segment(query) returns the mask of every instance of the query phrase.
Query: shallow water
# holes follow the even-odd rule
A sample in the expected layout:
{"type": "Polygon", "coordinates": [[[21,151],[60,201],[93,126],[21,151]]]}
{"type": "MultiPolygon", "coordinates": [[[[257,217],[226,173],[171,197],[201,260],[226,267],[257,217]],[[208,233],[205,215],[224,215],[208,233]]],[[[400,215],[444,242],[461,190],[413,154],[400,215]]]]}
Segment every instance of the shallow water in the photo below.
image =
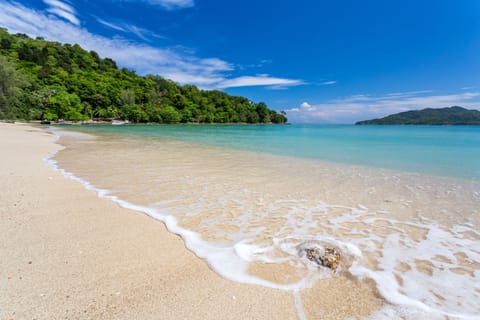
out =
{"type": "Polygon", "coordinates": [[[480,180],[480,126],[366,126],[344,125],[285,125],[281,126],[261,125],[151,125],[117,126],[81,126],[83,131],[125,134],[150,138],[158,137],[237,149],[307,159],[313,159],[341,163],[392,169],[420,173],[480,180]]]}
{"type": "Polygon", "coordinates": [[[480,235],[480,183],[476,180],[457,179],[309,159],[228,148],[219,144],[202,144],[192,140],[166,137],[97,132],[96,137],[68,135],[61,138],[60,143],[67,147],[54,157],[60,167],[112,196],[122,204],[145,212],[165,222],[169,229],[183,237],[187,247],[209,263],[212,269],[227,278],[296,292],[314,286],[317,282],[334,277],[369,279],[377,292],[386,300],[387,306],[371,317],[419,319],[474,318],[480,311],[480,235]],[[334,246],[342,252],[342,264],[337,274],[306,259],[303,248],[312,246],[334,246]]]}

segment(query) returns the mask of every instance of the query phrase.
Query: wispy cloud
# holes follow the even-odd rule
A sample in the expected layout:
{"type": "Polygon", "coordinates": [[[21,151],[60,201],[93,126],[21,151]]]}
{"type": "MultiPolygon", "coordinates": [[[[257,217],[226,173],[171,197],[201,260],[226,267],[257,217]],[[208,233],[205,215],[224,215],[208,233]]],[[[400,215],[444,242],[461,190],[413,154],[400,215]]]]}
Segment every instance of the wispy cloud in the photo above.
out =
{"type": "Polygon", "coordinates": [[[153,5],[157,5],[162,7],[168,10],[172,10],[188,8],[192,7],[195,5],[194,0],[122,0],[120,1],[129,2],[142,2],[147,3],[153,5]]]}
{"type": "Polygon", "coordinates": [[[95,17],[97,22],[104,26],[113,30],[119,31],[125,33],[130,33],[136,35],[140,39],[148,42],[151,41],[151,37],[157,38],[165,38],[149,30],[131,24],[111,22],[97,17],[95,17]]]}
{"type": "Polygon", "coordinates": [[[105,20],[100,18],[96,18],[97,22],[98,22],[103,25],[111,29],[123,32],[127,32],[127,29],[126,29],[119,24],[118,24],[111,22],[105,20]]]}
{"type": "MultiPolygon", "coordinates": [[[[194,53],[180,48],[160,48],[141,43],[133,42],[120,37],[109,38],[94,34],[72,22],[69,23],[58,17],[28,8],[16,2],[0,1],[0,25],[15,33],[23,33],[33,36],[42,36],[50,40],[66,43],[77,43],[88,50],[94,50],[102,56],[114,59],[121,66],[134,69],[140,74],[157,74],[183,84],[187,83],[196,85],[205,89],[245,86],[270,86],[277,85],[288,86],[301,84],[302,80],[296,80],[273,77],[267,75],[231,77],[227,76],[236,70],[233,64],[218,58],[199,58],[194,53]]],[[[99,23],[119,31],[135,32],[126,25],[118,24],[103,20],[99,23]]],[[[63,5],[64,12],[76,12],[71,6],[56,0],[45,0],[59,8],[63,5]]],[[[183,1],[169,1],[179,4],[183,1]]],[[[143,30],[137,30],[140,34],[143,30]]]]}
{"type": "Polygon", "coordinates": [[[337,83],[337,81],[324,81],[318,84],[322,85],[333,85],[337,83]]]}
{"type": "Polygon", "coordinates": [[[271,64],[273,61],[270,59],[262,59],[255,63],[254,63],[246,65],[238,65],[238,69],[239,68],[243,70],[243,69],[252,68],[261,68],[266,65],[271,64]]]}
{"type": "Polygon", "coordinates": [[[218,85],[219,88],[237,87],[256,86],[294,86],[303,84],[302,80],[289,79],[272,77],[268,75],[262,74],[264,75],[250,76],[243,76],[231,79],[228,79],[221,82],[218,85]]]}
{"type": "Polygon", "coordinates": [[[315,123],[350,123],[362,120],[381,117],[391,114],[415,109],[448,107],[457,105],[475,109],[480,108],[480,92],[466,92],[438,95],[429,90],[404,92],[386,94],[381,96],[363,95],[356,95],[340,99],[334,99],[324,103],[312,104],[304,102],[299,106],[286,110],[290,121],[292,122],[315,123]]]}
{"type": "Polygon", "coordinates": [[[76,12],[74,8],[70,5],[58,0],[43,0],[44,3],[48,5],[47,11],[60,17],[68,21],[73,24],[78,26],[80,25],[80,21],[76,16],[76,12]]]}
{"type": "Polygon", "coordinates": [[[416,90],[418,91],[414,91],[400,92],[388,93],[385,98],[388,99],[388,97],[405,98],[413,97],[424,94],[428,94],[434,92],[431,90],[416,90]]]}

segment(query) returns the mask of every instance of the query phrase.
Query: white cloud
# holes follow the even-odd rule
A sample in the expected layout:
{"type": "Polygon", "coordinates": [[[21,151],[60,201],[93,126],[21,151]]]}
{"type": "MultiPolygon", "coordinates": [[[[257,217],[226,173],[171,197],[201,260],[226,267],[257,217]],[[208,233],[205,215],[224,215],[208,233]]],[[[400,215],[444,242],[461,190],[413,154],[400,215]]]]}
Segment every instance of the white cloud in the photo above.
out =
{"type": "Polygon", "coordinates": [[[119,24],[112,23],[100,18],[97,18],[96,21],[103,25],[114,30],[120,31],[123,32],[127,32],[127,30],[119,24]]]}
{"type": "Polygon", "coordinates": [[[49,8],[47,8],[47,11],[56,15],[68,21],[73,24],[78,26],[80,25],[80,21],[79,20],[76,16],[76,12],[74,8],[68,4],[65,3],[57,0],[44,0],[43,2],[48,5],[49,5],[49,8]]]}
{"type": "Polygon", "coordinates": [[[300,106],[302,109],[307,110],[311,110],[315,108],[307,102],[303,102],[300,106]]]}
{"type": "Polygon", "coordinates": [[[194,5],[194,1],[192,0],[147,0],[148,3],[153,4],[157,4],[162,6],[168,9],[187,8],[195,6],[194,5]]]}
{"type": "Polygon", "coordinates": [[[356,95],[340,99],[334,99],[324,103],[312,104],[304,102],[298,107],[294,107],[286,111],[290,122],[319,123],[350,123],[362,120],[381,117],[391,114],[415,109],[448,107],[456,105],[476,109],[480,109],[480,92],[465,92],[450,94],[438,95],[432,94],[431,90],[425,91],[419,91],[392,93],[381,96],[361,95],[356,95]]]}
{"type": "Polygon", "coordinates": [[[303,81],[299,80],[272,77],[265,74],[254,76],[243,76],[231,79],[227,79],[221,82],[217,86],[220,88],[236,87],[257,86],[294,86],[303,84],[303,81]]]}
{"type": "Polygon", "coordinates": [[[161,36],[144,28],[139,27],[131,24],[121,23],[117,23],[109,21],[96,17],[96,21],[102,25],[114,30],[119,31],[125,33],[130,33],[136,35],[138,38],[148,42],[151,40],[151,37],[160,38],[165,38],[161,36]]]}
{"type": "Polygon", "coordinates": [[[189,8],[194,6],[194,0],[124,0],[122,1],[129,2],[145,2],[152,5],[157,5],[162,7],[168,10],[173,10],[178,9],[189,8]]]}
{"type": "Polygon", "coordinates": [[[70,5],[58,0],[43,0],[44,3],[49,5],[52,7],[58,8],[61,10],[66,11],[71,13],[75,13],[75,11],[71,5],[70,7],[70,5]]]}
{"type": "Polygon", "coordinates": [[[138,27],[134,25],[130,25],[127,27],[130,32],[134,34],[141,39],[146,41],[150,41],[149,40],[145,34],[148,33],[148,30],[138,27]]]}
{"type": "MultiPolygon", "coordinates": [[[[199,58],[187,50],[167,48],[159,48],[144,44],[140,44],[117,37],[112,39],[93,34],[84,28],[66,22],[54,16],[44,14],[26,7],[18,3],[11,3],[3,1],[0,4],[0,26],[7,28],[11,33],[24,33],[33,37],[41,36],[49,40],[65,43],[77,43],[87,50],[97,51],[101,56],[112,58],[121,66],[134,69],[140,74],[156,74],[180,83],[194,84],[204,89],[221,88],[240,86],[268,86],[277,85],[288,86],[301,84],[302,80],[296,80],[272,77],[267,75],[251,76],[245,76],[229,79],[226,74],[234,70],[233,64],[217,58],[199,58]]],[[[132,32],[127,26],[108,22],[100,19],[100,23],[119,31],[126,30],[132,32]]],[[[65,13],[72,7],[55,0],[48,0],[50,4],[55,5],[59,8],[63,5],[65,13]]]]}
{"type": "Polygon", "coordinates": [[[388,93],[384,98],[384,99],[388,99],[391,97],[402,98],[406,98],[424,94],[432,93],[432,90],[416,90],[418,91],[414,91],[400,92],[388,93]]]}
{"type": "Polygon", "coordinates": [[[333,85],[337,83],[337,81],[323,81],[325,82],[321,82],[320,85],[333,85]]]}

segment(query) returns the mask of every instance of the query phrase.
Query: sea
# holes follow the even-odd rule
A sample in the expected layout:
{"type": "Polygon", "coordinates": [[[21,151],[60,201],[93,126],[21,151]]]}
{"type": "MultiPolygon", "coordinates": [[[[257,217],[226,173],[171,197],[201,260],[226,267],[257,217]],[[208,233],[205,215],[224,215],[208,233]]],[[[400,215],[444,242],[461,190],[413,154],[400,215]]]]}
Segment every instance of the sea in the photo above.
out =
{"type": "Polygon", "coordinates": [[[479,319],[480,307],[480,126],[366,126],[344,125],[293,125],[114,125],[58,126],[51,127],[63,149],[49,157],[49,163],[69,177],[124,207],[140,211],[164,222],[168,229],[183,238],[185,245],[222,277],[235,281],[291,291],[295,296],[299,319],[307,319],[309,314],[302,309],[302,292],[332,278],[365,283],[384,301],[383,306],[365,319],[479,319]],[[331,270],[308,259],[306,252],[313,248],[335,248],[342,255],[338,270],[331,270]]]}

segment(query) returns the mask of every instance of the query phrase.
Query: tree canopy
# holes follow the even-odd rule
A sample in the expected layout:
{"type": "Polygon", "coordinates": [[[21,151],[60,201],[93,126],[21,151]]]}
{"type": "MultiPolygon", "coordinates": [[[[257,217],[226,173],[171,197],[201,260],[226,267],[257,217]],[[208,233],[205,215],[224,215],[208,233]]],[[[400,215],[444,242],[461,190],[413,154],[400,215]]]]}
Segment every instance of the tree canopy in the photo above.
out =
{"type": "Polygon", "coordinates": [[[120,119],[140,123],[152,122],[165,123],[286,123],[287,119],[284,112],[280,113],[270,109],[263,102],[255,103],[244,97],[232,96],[217,90],[202,90],[192,85],[181,85],[157,75],[138,76],[134,71],[123,68],[118,68],[116,62],[109,58],[102,58],[94,51],[88,52],[76,44],[63,44],[47,41],[40,37],[33,39],[23,34],[12,35],[6,30],[0,28],[0,118],[32,120],[37,119],[78,121],[92,119],[120,119]]]}

